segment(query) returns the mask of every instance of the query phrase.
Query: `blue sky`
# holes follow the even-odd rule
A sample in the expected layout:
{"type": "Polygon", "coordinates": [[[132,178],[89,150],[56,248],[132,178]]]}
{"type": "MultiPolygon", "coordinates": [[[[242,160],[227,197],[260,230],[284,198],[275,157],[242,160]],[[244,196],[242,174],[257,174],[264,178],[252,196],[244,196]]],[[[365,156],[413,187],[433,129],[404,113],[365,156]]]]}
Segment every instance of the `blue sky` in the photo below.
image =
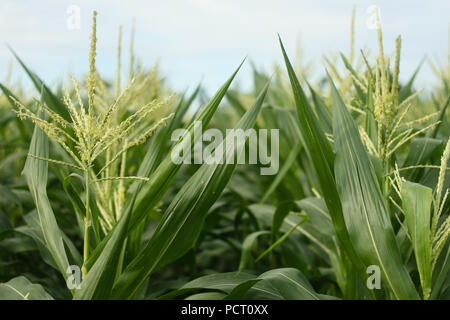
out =
{"type": "MultiPolygon", "coordinates": [[[[6,47],[6,43],[13,47],[20,57],[49,84],[55,84],[71,72],[78,75],[86,73],[88,66],[88,51],[92,9],[98,10],[98,67],[101,72],[112,77],[115,70],[118,26],[124,25],[124,69],[127,69],[129,38],[132,21],[136,21],[135,51],[146,65],[151,65],[159,56],[163,73],[175,89],[193,88],[201,79],[209,92],[215,91],[246,55],[262,68],[269,69],[274,61],[282,62],[277,37],[279,32],[291,56],[295,53],[296,41],[300,35],[307,61],[313,61],[316,75],[322,73],[324,68],[319,59],[324,53],[341,51],[348,52],[350,23],[352,5],[356,3],[356,48],[368,48],[374,53],[376,49],[376,31],[367,27],[367,20],[371,17],[367,10],[371,5],[379,5],[381,12],[386,54],[394,51],[394,39],[399,33],[403,37],[401,68],[402,79],[408,78],[423,56],[438,57],[443,61],[447,58],[450,2],[445,0],[423,1],[354,1],[234,0],[180,0],[150,1],[130,0],[126,1],[106,0],[91,1],[41,0],[2,0],[0,4],[0,80],[5,76],[7,65],[12,56],[6,47]],[[80,7],[80,29],[67,29],[68,8],[71,4],[80,7]]],[[[425,66],[419,75],[418,84],[425,87],[430,86],[434,79],[429,67],[425,66]]],[[[244,88],[249,86],[251,78],[251,65],[247,62],[237,80],[244,88]]],[[[22,76],[15,64],[14,76],[22,76]]]]}

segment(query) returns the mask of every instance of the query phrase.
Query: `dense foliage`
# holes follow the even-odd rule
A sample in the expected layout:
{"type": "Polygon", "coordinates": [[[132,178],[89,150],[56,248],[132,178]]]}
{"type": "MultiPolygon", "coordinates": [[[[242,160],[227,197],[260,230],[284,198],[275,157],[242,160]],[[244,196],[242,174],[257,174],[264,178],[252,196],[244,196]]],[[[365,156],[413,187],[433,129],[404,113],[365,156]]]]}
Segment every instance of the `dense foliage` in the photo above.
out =
{"type": "MultiPolygon", "coordinates": [[[[323,58],[328,75],[309,83],[309,68],[301,63],[293,67],[280,39],[283,67],[277,64],[272,77],[254,67],[254,88],[248,93],[231,86],[240,66],[210,99],[199,86],[191,92],[173,93],[161,77],[157,65],[145,69],[130,52],[130,71],[126,78],[121,70],[122,48],[119,34],[117,78],[109,82],[96,69],[96,16],[94,12],[88,74],[82,79],[72,78],[69,87],[52,90],[11,51],[34,85],[37,94],[31,94],[19,83],[12,83],[9,75],[0,85],[3,93],[0,97],[0,299],[314,299],[450,299],[450,179],[449,64],[439,67],[431,62],[439,80],[432,92],[416,91],[414,82],[420,66],[406,83],[399,82],[401,38],[397,38],[393,60],[383,52],[382,32],[378,30],[379,53],[373,58],[362,51],[323,58]],[[204,128],[218,128],[224,133],[231,128],[247,129],[252,128],[279,129],[279,171],[274,175],[260,175],[260,164],[176,164],[170,159],[174,146],[191,148],[195,141],[189,138],[194,129],[194,120],[200,121],[204,128]],[[68,286],[76,274],[68,266],[80,266],[83,279],[79,288],[68,286]],[[372,266],[378,267],[381,278],[379,289],[370,287],[372,272],[372,266]],[[171,141],[171,133],[178,128],[187,128],[187,133],[176,142],[171,141]]],[[[242,152],[242,146],[236,145],[236,152],[242,152]]]]}

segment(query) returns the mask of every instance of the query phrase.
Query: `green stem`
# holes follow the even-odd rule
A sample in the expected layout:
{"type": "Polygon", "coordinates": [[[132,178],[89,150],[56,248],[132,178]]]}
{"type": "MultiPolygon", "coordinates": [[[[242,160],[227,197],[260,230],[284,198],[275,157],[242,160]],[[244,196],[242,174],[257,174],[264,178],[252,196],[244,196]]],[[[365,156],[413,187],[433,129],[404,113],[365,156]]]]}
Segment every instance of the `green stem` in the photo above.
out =
{"type": "Polygon", "coordinates": [[[90,202],[90,189],[89,172],[87,169],[85,172],[85,191],[86,199],[85,203],[86,213],[84,221],[85,222],[84,235],[84,242],[83,259],[83,263],[82,272],[83,278],[86,276],[87,272],[85,265],[87,260],[89,256],[89,228],[91,224],[91,218],[89,200],[90,202]]]}

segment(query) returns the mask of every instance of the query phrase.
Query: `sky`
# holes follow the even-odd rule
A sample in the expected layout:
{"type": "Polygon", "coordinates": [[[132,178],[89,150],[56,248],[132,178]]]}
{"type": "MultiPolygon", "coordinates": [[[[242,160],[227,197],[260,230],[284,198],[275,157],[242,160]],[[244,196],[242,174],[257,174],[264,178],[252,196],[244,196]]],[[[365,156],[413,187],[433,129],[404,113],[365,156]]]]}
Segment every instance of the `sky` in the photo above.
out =
{"type": "MultiPolygon", "coordinates": [[[[370,6],[377,5],[380,9],[384,40],[385,53],[393,53],[395,36],[402,35],[401,79],[408,79],[423,57],[437,58],[444,62],[447,58],[449,43],[449,23],[450,1],[444,0],[422,1],[387,1],[343,0],[339,1],[263,0],[129,0],[125,1],[109,0],[57,0],[0,0],[0,82],[6,76],[8,63],[13,57],[7,46],[11,46],[28,66],[50,85],[55,85],[69,74],[82,75],[87,73],[88,65],[89,37],[93,10],[98,10],[97,37],[97,68],[107,76],[113,78],[116,64],[118,29],[123,25],[123,69],[128,70],[128,55],[131,27],[135,20],[135,53],[149,67],[159,58],[162,73],[175,90],[192,89],[201,81],[208,92],[212,93],[223,83],[246,56],[260,68],[269,70],[274,62],[283,63],[277,37],[279,33],[289,54],[293,59],[299,38],[305,54],[305,61],[314,62],[314,72],[319,75],[324,73],[324,67],[320,60],[325,53],[342,51],[348,54],[350,39],[350,26],[352,6],[356,4],[356,28],[355,41],[356,49],[366,48],[373,52],[377,50],[376,32],[371,23],[373,15],[370,6]],[[78,9],[80,18],[78,26],[74,15],[78,9]]],[[[435,82],[434,76],[426,64],[419,74],[417,85],[427,88],[435,82]]],[[[236,80],[245,89],[251,86],[251,66],[248,60],[236,80]]],[[[18,65],[14,63],[13,74],[15,78],[24,77],[18,65]]]]}

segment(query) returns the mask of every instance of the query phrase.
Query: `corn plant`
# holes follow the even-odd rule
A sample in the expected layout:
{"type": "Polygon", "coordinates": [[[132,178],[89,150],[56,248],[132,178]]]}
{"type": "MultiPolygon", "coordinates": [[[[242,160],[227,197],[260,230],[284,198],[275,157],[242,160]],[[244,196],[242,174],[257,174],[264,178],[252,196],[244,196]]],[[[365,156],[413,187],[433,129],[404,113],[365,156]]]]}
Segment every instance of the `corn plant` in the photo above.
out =
{"type": "MultiPolygon", "coordinates": [[[[350,53],[332,53],[321,58],[327,75],[315,82],[309,81],[311,68],[299,53],[293,65],[279,36],[283,66],[276,64],[272,78],[253,64],[254,88],[248,92],[231,87],[241,64],[210,99],[198,85],[190,94],[173,92],[159,75],[158,66],[146,69],[134,55],[133,25],[127,76],[123,73],[122,26],[118,31],[117,66],[114,81],[103,78],[96,68],[97,12],[93,14],[87,77],[71,77],[69,86],[53,91],[12,52],[35,86],[39,99],[32,99],[19,84],[12,84],[8,76],[0,86],[3,92],[0,98],[0,255],[0,298],[11,299],[362,299],[450,299],[450,293],[450,179],[449,174],[450,152],[448,105],[448,66],[432,65],[440,82],[431,94],[415,90],[414,82],[422,63],[405,84],[400,81],[401,37],[396,38],[394,57],[385,54],[382,29],[377,29],[378,53],[373,57],[366,52],[355,50],[355,9],[352,14],[350,53]],[[174,150],[193,149],[196,143],[194,132],[196,121],[226,133],[226,129],[280,129],[279,151],[280,169],[274,176],[260,176],[259,165],[239,165],[225,161],[214,164],[176,164],[170,157],[174,150]],[[185,128],[185,133],[178,141],[171,141],[172,131],[185,128]],[[191,110],[195,100],[201,103],[199,110],[191,110]]],[[[246,145],[234,145],[223,157],[244,152],[246,145]]]]}

